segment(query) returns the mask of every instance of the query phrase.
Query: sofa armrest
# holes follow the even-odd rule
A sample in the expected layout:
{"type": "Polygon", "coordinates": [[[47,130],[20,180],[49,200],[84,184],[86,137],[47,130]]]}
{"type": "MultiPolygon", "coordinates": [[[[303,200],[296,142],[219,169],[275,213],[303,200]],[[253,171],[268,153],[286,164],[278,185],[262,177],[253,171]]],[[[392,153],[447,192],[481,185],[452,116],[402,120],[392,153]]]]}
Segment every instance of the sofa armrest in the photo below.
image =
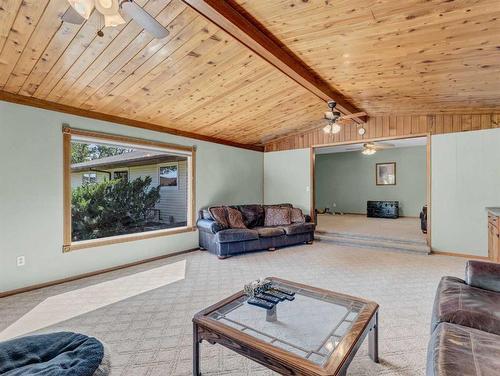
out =
{"type": "Polygon", "coordinates": [[[207,232],[215,234],[220,231],[222,230],[222,228],[216,221],[207,219],[199,219],[196,224],[198,229],[201,231],[207,232]]]}
{"type": "Polygon", "coordinates": [[[306,223],[310,223],[312,221],[311,216],[306,214],[305,216],[304,214],[305,221],[306,223]]]}
{"type": "Polygon", "coordinates": [[[497,292],[500,292],[500,264],[497,263],[469,260],[466,265],[465,278],[466,283],[471,286],[497,292]]]}

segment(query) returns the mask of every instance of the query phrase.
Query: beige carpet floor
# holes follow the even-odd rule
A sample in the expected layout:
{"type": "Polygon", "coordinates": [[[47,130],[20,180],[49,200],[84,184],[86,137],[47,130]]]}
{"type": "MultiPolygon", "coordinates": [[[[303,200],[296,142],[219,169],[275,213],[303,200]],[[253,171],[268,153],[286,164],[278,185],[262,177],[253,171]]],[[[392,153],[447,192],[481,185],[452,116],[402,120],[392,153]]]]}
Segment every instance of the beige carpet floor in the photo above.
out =
{"type": "Polygon", "coordinates": [[[317,230],[327,232],[333,232],[364,235],[367,236],[382,237],[400,239],[422,241],[426,241],[426,235],[421,232],[420,225],[420,221],[418,218],[402,217],[396,219],[376,218],[369,218],[364,215],[355,215],[349,214],[339,215],[319,214],[317,230]]]}
{"type": "MultiPolygon", "coordinates": [[[[129,297],[118,294],[107,300],[112,302],[104,306],[94,302],[99,308],[44,328],[37,332],[72,330],[98,337],[108,344],[112,353],[113,368],[112,375],[192,375],[192,328],[191,319],[194,313],[238,290],[248,281],[263,276],[275,276],[374,300],[380,304],[380,364],[375,364],[368,358],[366,342],[360,349],[349,369],[349,375],[424,375],[431,309],[437,283],[442,275],[463,276],[465,259],[440,255],[425,256],[341,247],[326,243],[317,242],[311,246],[300,246],[281,249],[275,252],[259,252],[221,260],[205,252],[195,252],[60,285],[0,299],[0,333],[22,318],[36,322],[38,309],[53,301],[61,302],[68,296],[67,306],[82,304],[75,300],[75,291],[95,291],[101,283],[109,291],[110,282],[121,278],[139,284],[144,283],[144,287],[138,295],[129,297]],[[185,266],[185,276],[179,272],[180,280],[173,279],[160,287],[154,284],[148,287],[148,272],[155,273],[166,265],[185,266]]],[[[221,347],[202,343],[202,372],[207,375],[272,375],[270,371],[221,347]]],[[[65,310],[60,304],[57,309],[65,310]]]]}

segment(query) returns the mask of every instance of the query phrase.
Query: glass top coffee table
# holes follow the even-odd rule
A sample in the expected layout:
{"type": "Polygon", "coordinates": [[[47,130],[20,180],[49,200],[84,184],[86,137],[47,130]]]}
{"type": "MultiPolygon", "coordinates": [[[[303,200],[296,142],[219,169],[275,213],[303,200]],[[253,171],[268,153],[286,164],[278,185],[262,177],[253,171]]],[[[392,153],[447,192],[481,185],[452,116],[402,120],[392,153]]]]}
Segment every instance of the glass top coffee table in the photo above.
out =
{"type": "Polygon", "coordinates": [[[218,343],[279,373],[289,375],[343,375],[366,336],[369,335],[369,354],[373,361],[378,362],[378,304],[367,300],[276,278],[269,278],[275,285],[295,292],[295,300],[279,302],[274,308],[268,310],[247,303],[248,296],[241,291],[196,314],[193,319],[193,375],[200,375],[200,367],[199,346],[203,339],[213,344],[218,343]]]}

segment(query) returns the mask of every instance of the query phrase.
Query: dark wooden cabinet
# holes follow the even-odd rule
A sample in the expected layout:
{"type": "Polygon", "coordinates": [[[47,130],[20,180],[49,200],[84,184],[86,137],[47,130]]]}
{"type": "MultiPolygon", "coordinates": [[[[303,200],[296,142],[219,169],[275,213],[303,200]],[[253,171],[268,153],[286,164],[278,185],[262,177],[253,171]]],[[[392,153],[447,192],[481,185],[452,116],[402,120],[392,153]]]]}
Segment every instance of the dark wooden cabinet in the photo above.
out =
{"type": "Polygon", "coordinates": [[[367,201],[367,217],[390,218],[399,218],[399,201],[367,201]]]}

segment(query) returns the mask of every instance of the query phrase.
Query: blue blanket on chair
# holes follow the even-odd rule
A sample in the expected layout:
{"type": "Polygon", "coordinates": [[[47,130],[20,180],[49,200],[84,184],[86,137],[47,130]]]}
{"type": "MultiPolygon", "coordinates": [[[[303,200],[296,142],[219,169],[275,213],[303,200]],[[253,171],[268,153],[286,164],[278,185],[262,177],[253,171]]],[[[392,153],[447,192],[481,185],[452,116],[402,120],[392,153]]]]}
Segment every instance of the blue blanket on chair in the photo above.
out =
{"type": "Polygon", "coordinates": [[[92,376],[98,369],[105,356],[104,345],[97,339],[80,334],[68,332],[58,332],[49,334],[28,336],[10,340],[0,343],[0,375],[5,376],[33,375],[40,376],[92,376]]]}

